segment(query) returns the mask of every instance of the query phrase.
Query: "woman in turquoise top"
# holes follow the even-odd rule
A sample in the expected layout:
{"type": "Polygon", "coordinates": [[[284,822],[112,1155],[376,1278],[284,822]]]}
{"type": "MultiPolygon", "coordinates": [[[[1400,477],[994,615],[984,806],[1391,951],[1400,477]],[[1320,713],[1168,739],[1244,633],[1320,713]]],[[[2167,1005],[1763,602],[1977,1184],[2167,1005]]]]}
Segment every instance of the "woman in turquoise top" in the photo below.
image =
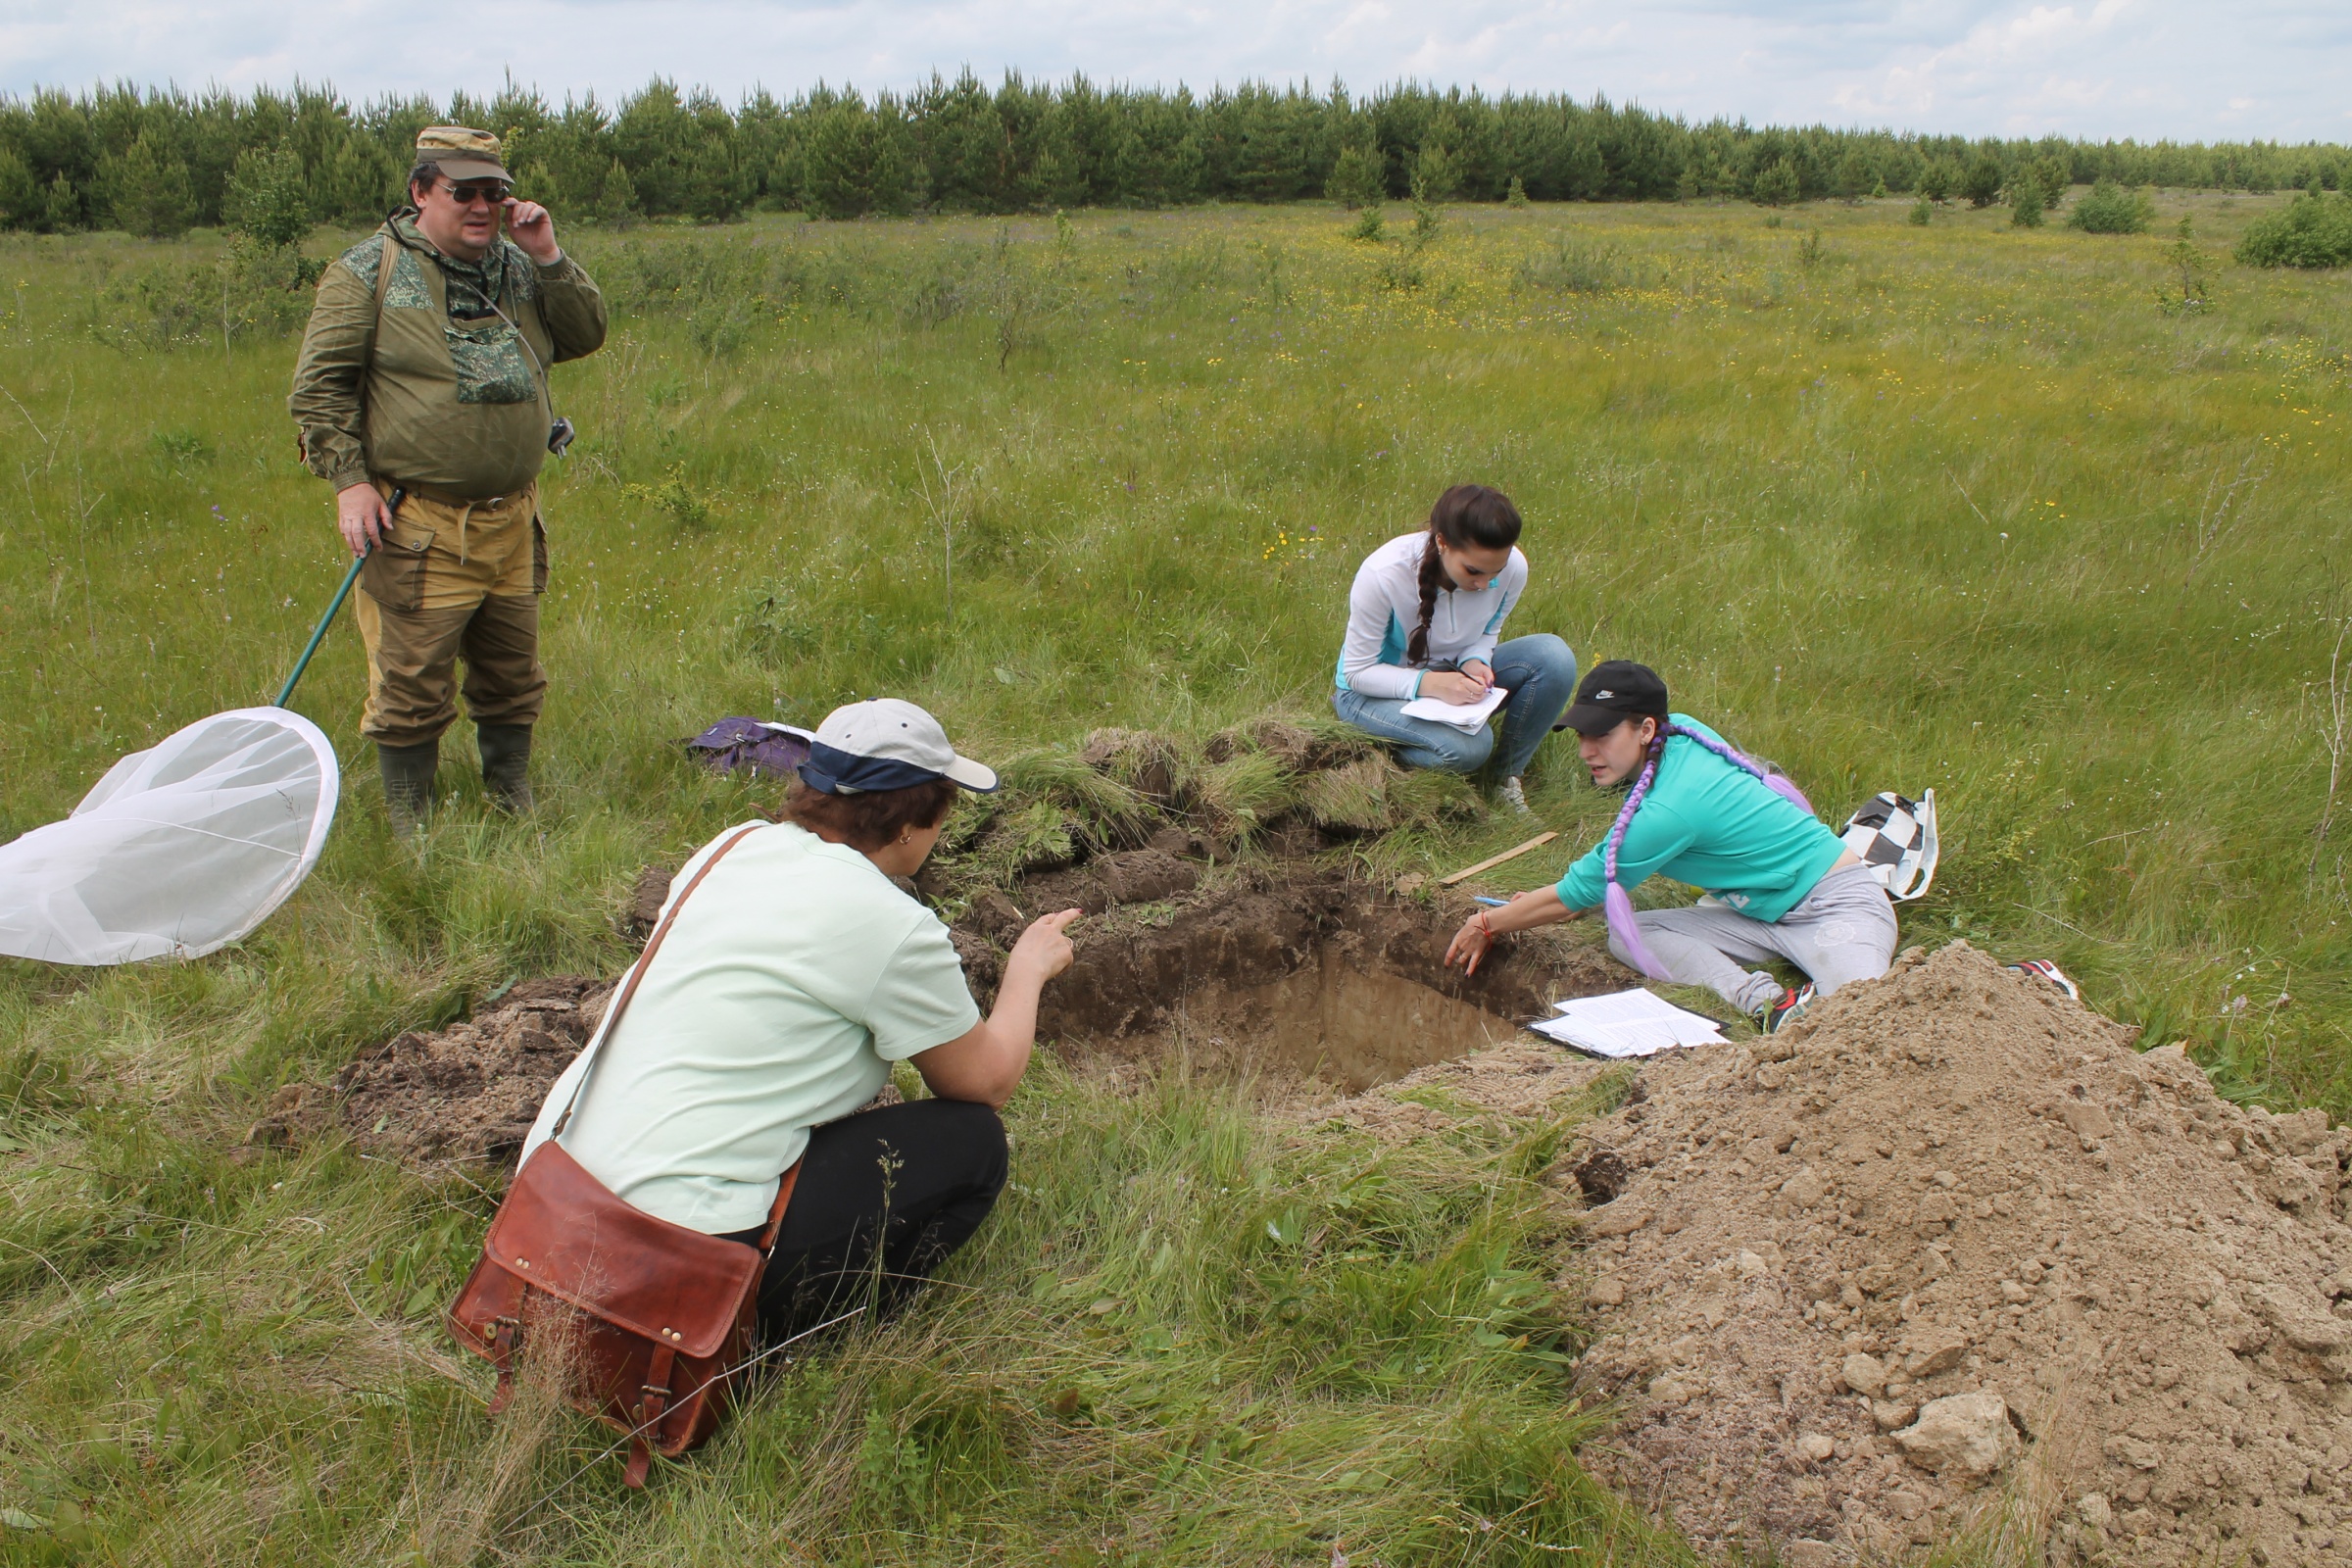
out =
{"type": "Polygon", "coordinates": [[[1606,908],[1612,954],[1650,978],[1710,987],[1772,1031],[1840,985],[1885,974],[1894,953],[1897,923],[1886,892],[1853,853],[1818,819],[1791,783],[1730,746],[1708,726],[1670,711],[1664,681],[1644,665],[1614,660],[1593,667],[1566,715],[1596,787],[1628,789],[1628,799],[1608,836],[1572,865],[1555,887],[1521,893],[1508,906],[1476,913],[1452,939],[1446,960],[1473,971],[1496,936],[1606,908]],[[1700,887],[1709,895],[1695,906],[1634,912],[1628,892],[1654,873],[1700,887]],[[1745,965],[1775,958],[1789,960],[1809,976],[1809,984],[1793,990],[1745,965]]]}

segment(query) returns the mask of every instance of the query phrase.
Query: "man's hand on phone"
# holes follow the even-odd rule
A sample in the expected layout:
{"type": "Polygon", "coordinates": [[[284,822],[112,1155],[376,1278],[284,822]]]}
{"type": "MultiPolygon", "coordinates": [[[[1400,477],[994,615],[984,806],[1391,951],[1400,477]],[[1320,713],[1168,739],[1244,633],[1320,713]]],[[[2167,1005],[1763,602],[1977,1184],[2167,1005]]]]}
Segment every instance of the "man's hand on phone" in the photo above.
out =
{"type": "Polygon", "coordinates": [[[552,266],[561,259],[562,253],[554,234],[552,217],[542,204],[509,197],[505,205],[509,236],[538,267],[552,266]]]}

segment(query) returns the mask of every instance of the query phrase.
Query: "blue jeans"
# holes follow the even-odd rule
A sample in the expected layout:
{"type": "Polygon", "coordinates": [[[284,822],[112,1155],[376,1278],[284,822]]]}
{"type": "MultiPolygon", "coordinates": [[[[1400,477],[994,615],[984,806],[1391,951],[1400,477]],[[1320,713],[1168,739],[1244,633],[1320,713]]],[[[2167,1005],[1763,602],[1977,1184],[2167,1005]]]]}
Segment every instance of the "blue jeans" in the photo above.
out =
{"type": "Polygon", "coordinates": [[[1574,651],[1558,636],[1535,633],[1499,644],[1492,662],[1495,684],[1511,693],[1499,710],[1502,720],[1499,744],[1492,726],[1468,732],[1445,723],[1401,716],[1404,700],[1372,698],[1343,687],[1334,691],[1333,706],[1341,719],[1396,747],[1396,759],[1402,766],[1473,774],[1494,760],[1498,778],[1520,777],[1573,695],[1578,669],[1574,651]]]}

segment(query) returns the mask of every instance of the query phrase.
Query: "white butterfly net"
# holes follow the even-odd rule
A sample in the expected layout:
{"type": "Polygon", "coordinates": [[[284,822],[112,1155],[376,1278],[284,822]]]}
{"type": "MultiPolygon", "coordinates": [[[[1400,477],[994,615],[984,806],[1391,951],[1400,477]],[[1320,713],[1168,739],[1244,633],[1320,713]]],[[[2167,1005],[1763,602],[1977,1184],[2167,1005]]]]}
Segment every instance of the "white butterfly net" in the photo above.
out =
{"type": "Polygon", "coordinates": [[[339,771],[333,748],[313,722],[282,708],[254,708],[220,712],[116,763],[65,820],[37,828],[0,847],[0,954],[66,964],[104,965],[153,958],[202,956],[249,934],[300,885],[318,859],[338,804],[339,771]]]}

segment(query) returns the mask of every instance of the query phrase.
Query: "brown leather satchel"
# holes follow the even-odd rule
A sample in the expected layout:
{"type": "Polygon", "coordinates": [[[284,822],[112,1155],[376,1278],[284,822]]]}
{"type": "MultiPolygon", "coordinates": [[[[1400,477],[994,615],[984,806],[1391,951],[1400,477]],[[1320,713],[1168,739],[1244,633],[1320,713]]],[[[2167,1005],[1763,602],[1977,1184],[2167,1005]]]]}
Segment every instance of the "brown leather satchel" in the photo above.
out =
{"type": "MultiPolygon", "coordinates": [[[[484,1241],[483,1253],[445,1316],[456,1339],[498,1368],[498,1385],[489,1412],[498,1415],[512,1399],[516,1360],[531,1340],[559,1342],[569,1402],[629,1437],[626,1485],[642,1488],[655,1452],[672,1458],[707,1442],[724,1420],[732,1383],[751,1351],[760,1278],[798,1176],[799,1164],[785,1172],[758,1249],[667,1222],[627,1204],[587,1172],[551,1137],[537,1149],[510,1186],[484,1241]]],[[[553,1130],[560,1136],[588,1085],[595,1059],[684,904],[710,869],[757,827],[745,829],[718,847],[680,893],[605,1015],[571,1098],[553,1130]]]]}

